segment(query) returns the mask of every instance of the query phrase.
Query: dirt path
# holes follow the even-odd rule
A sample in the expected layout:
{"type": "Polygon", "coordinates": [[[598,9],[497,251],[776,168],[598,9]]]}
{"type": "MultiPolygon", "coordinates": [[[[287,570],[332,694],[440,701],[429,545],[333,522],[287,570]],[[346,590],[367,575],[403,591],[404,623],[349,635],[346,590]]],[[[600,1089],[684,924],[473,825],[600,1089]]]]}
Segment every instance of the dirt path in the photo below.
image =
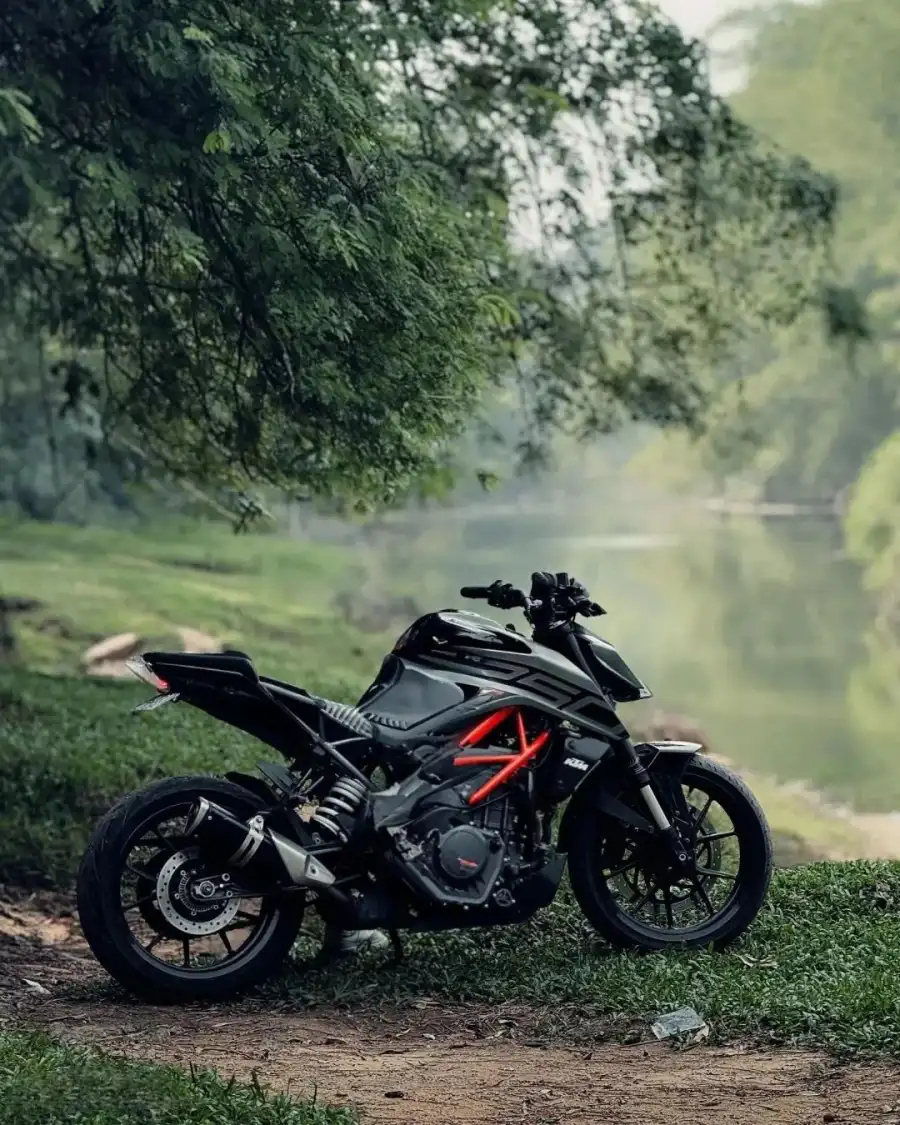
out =
{"type": "Polygon", "coordinates": [[[900,1124],[900,1074],[889,1066],[845,1066],[812,1052],[698,1048],[682,1052],[658,1043],[603,1043],[579,1047],[542,1043],[534,1038],[535,1015],[522,1008],[444,1010],[428,1003],[356,1014],[320,1011],[310,1014],[264,1012],[250,1004],[180,1010],[98,1000],[89,986],[103,980],[66,919],[49,921],[34,910],[0,905],[0,1021],[6,1026],[42,1026],[66,1041],[94,1045],[135,1058],[215,1068],[225,1077],[251,1078],[298,1096],[317,1094],[323,1101],[360,1107],[364,1124],[376,1125],[589,1125],[682,1125],[687,1118],[698,1125],[812,1125],[819,1122],[900,1124]]]}

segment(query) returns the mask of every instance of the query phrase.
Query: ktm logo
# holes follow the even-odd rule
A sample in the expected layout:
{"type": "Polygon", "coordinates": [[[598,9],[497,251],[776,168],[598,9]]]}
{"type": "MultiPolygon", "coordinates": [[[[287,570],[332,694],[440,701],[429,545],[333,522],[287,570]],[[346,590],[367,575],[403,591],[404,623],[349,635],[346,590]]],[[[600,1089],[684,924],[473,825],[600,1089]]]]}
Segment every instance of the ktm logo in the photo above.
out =
{"type": "Polygon", "coordinates": [[[575,757],[570,757],[564,760],[564,765],[583,771],[587,771],[590,765],[582,760],[575,757]]]}

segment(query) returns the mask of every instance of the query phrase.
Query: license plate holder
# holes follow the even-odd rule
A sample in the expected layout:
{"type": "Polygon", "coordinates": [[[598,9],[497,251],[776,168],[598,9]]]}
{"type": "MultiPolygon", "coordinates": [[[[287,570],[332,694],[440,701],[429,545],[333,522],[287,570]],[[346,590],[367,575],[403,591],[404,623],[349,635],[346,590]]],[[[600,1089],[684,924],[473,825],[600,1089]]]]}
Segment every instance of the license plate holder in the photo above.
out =
{"type": "Polygon", "coordinates": [[[180,697],[178,692],[168,692],[156,696],[133,708],[132,713],[145,712],[154,710],[168,703],[175,703],[180,697]]]}

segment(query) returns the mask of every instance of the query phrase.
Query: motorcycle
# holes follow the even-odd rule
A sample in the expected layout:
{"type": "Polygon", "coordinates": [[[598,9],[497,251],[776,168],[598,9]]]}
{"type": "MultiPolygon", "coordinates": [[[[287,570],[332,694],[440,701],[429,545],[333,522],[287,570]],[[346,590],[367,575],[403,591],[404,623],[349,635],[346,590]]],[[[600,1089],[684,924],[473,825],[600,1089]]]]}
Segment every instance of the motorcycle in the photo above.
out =
{"type": "Polygon", "coordinates": [[[259,773],[168,778],[122,798],[98,823],[83,857],[76,890],[81,927],[96,958],[123,987],[159,1003],[224,999],[259,984],[280,970],[311,908],[331,927],[387,930],[401,955],[400,931],[434,931],[523,923],[553,902],[566,867],[574,900],[598,934],[614,947],[639,950],[721,948],[746,931],[764,903],[772,871],[771,837],[762,809],[742,780],[691,742],[632,742],[616,707],[652,694],[614,648],[575,619],[604,614],[581,583],[567,575],[536,572],[528,595],[506,582],[460,590],[498,609],[523,609],[532,635],[471,611],[447,610],[426,614],[406,629],[355,707],[330,701],[259,673],[245,653],[148,652],[130,663],[133,672],[158,693],[136,711],[185,702],[279,750],[287,763],[259,762],[259,773]]]}

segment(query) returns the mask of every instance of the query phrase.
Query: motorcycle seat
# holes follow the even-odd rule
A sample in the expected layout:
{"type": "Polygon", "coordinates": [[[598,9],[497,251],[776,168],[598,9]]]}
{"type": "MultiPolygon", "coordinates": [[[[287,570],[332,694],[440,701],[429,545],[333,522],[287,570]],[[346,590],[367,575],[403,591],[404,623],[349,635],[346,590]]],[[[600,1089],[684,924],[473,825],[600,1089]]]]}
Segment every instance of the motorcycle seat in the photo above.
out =
{"type": "Polygon", "coordinates": [[[165,667],[176,668],[204,669],[241,675],[254,681],[258,679],[258,674],[249,657],[244,653],[235,650],[222,653],[154,652],[144,653],[142,657],[152,668],[161,670],[165,667]]]}

